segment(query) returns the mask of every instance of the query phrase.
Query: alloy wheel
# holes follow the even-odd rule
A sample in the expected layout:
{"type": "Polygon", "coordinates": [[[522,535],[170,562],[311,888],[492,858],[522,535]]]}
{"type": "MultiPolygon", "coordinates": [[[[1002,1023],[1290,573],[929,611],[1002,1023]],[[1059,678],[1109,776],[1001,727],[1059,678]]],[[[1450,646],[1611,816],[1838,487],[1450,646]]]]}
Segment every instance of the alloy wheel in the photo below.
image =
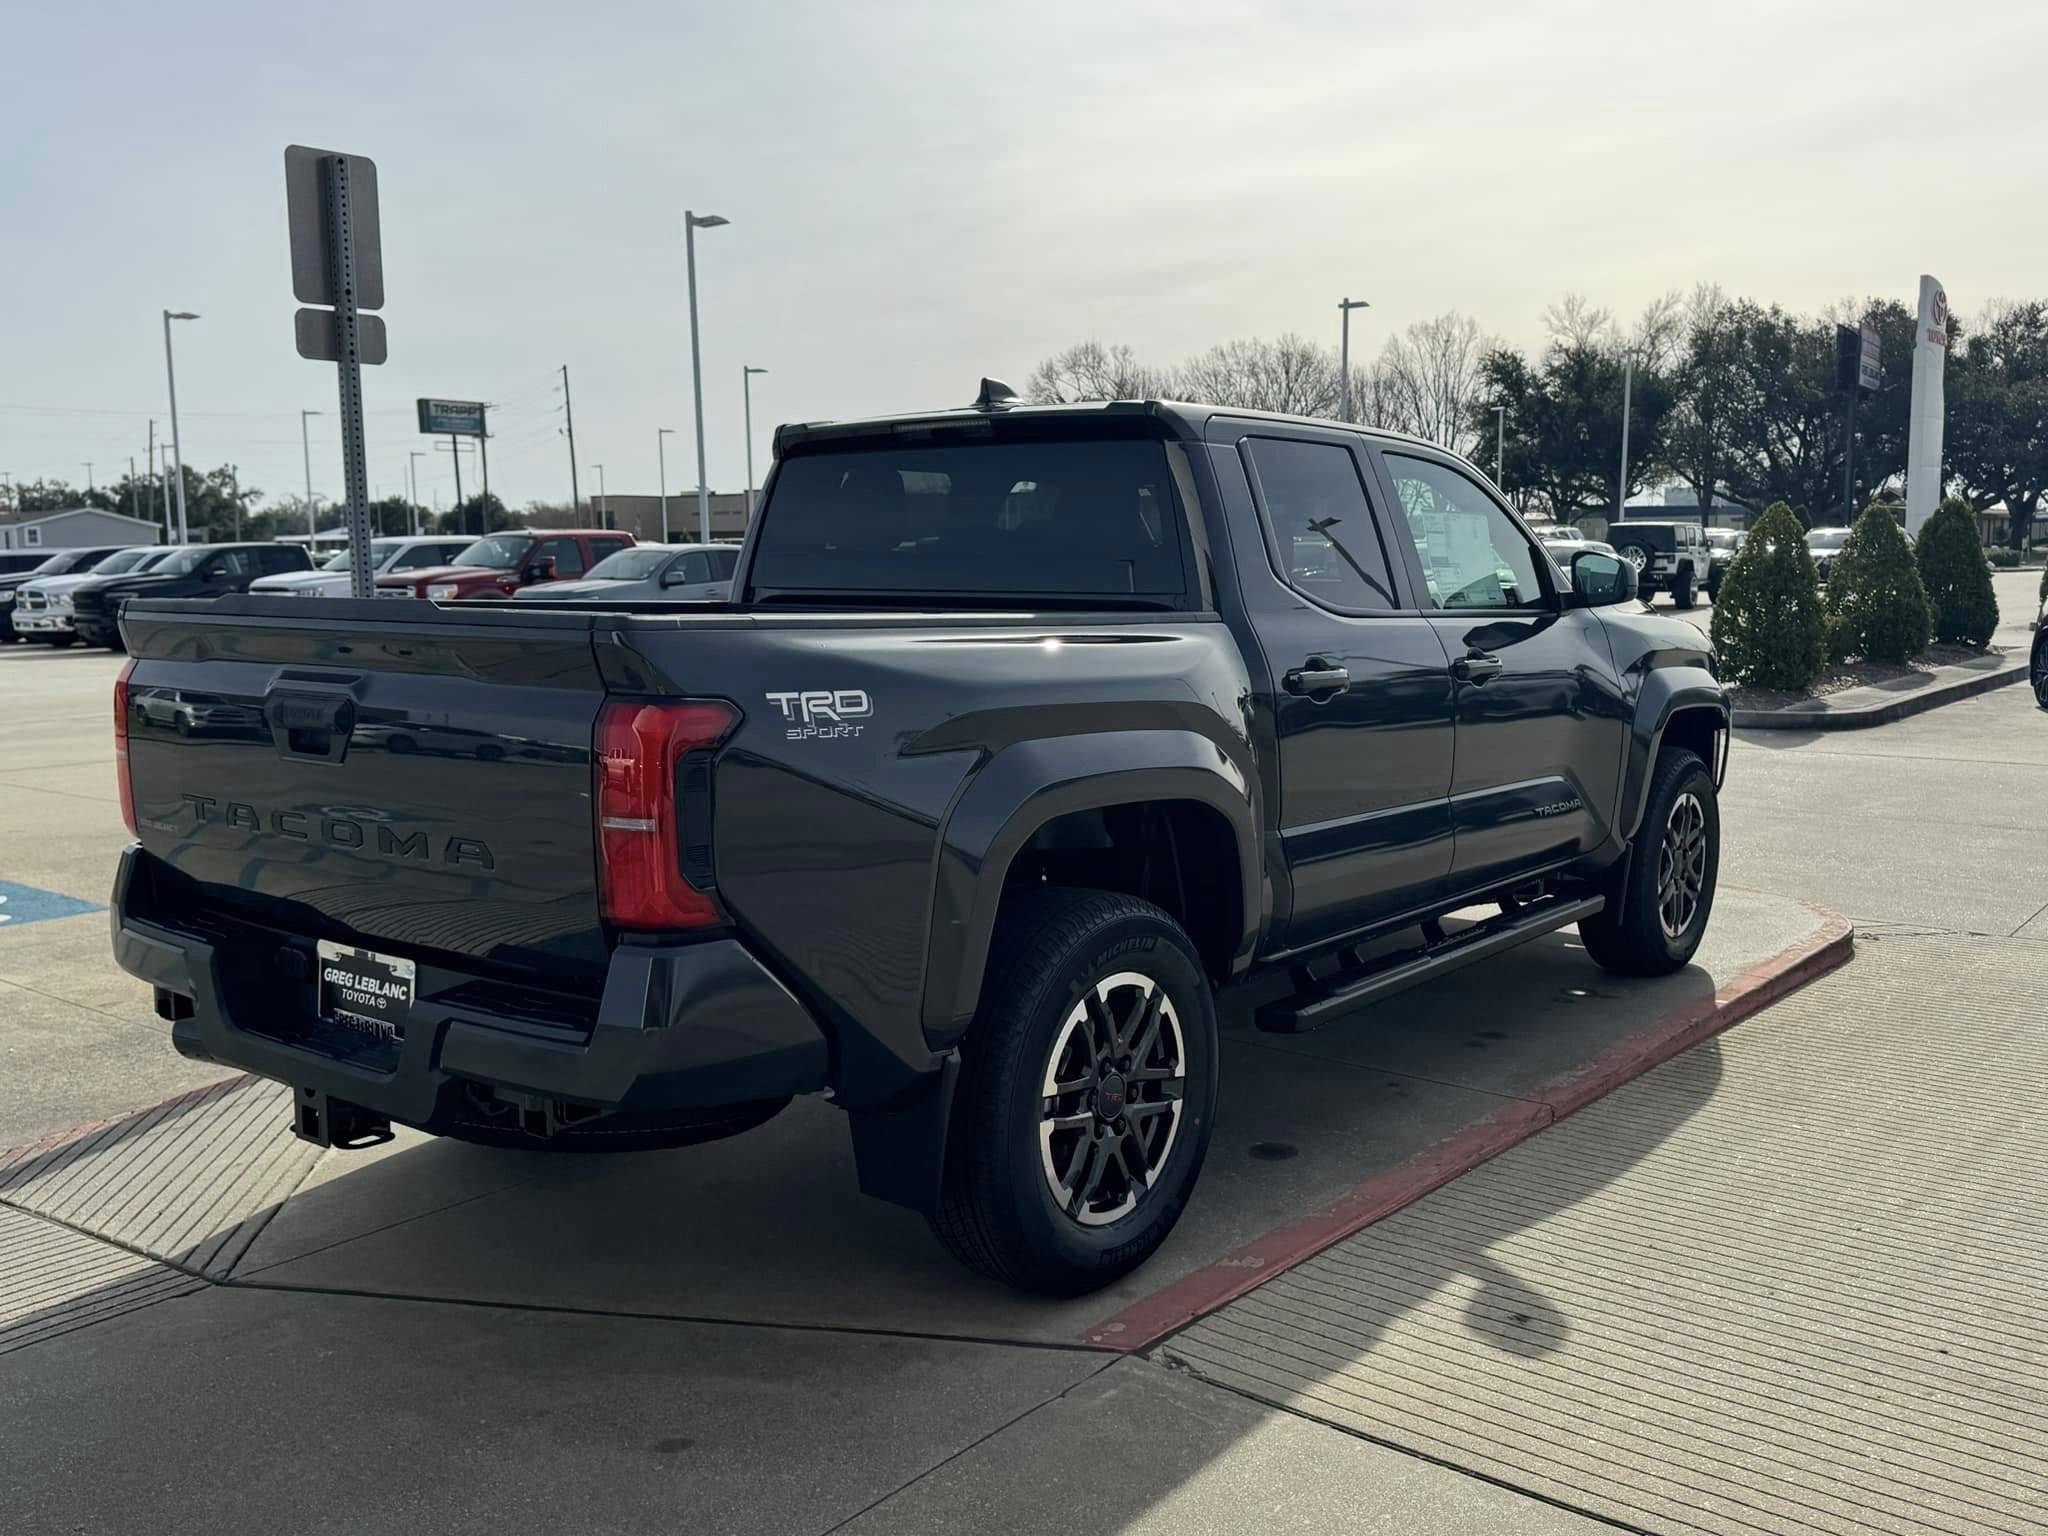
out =
{"type": "Polygon", "coordinates": [[[1166,991],[1155,979],[1138,972],[1118,972],[1099,981],[1077,1001],[1062,1024],[1048,1058],[1042,1084],[1041,1161],[1049,1192],[1059,1209],[1082,1226],[1101,1226],[1129,1214],[1149,1193],[1168,1163],[1180,1128],[1185,1091],[1186,1054],[1180,1022],[1166,991]]]}
{"type": "Polygon", "coordinates": [[[1698,910],[1704,889],[1708,846],[1704,809],[1696,794],[1687,792],[1679,796],[1669,814],[1659,850],[1657,895],[1659,921],[1666,938],[1675,941],[1685,933],[1698,910]]]}

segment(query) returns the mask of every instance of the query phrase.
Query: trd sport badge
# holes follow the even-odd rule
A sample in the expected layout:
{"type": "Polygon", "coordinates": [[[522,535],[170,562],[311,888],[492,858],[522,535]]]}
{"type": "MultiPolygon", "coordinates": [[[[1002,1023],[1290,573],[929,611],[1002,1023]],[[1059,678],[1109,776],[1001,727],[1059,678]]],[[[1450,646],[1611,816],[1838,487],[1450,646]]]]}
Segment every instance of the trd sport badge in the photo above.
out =
{"type": "Polygon", "coordinates": [[[862,689],[769,692],[764,697],[778,708],[786,724],[785,737],[791,741],[858,737],[864,728],[858,722],[873,716],[872,698],[862,689]]]}

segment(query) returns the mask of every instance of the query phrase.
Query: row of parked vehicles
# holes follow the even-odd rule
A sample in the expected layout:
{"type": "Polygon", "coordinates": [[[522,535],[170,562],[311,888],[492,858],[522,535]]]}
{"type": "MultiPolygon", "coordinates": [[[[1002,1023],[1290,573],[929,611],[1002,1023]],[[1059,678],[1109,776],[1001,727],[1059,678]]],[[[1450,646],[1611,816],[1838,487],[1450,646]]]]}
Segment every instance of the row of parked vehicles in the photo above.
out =
{"type": "MultiPolygon", "coordinates": [[[[512,530],[479,538],[457,535],[374,538],[371,559],[379,598],[506,600],[537,593],[552,599],[705,601],[725,597],[737,560],[738,546],[713,544],[638,544],[631,534],[610,530],[512,530]]],[[[0,641],[22,640],[66,647],[80,643],[121,649],[118,611],[133,598],[208,598],[237,593],[304,598],[339,598],[351,595],[350,555],[344,550],[315,565],[303,544],[271,542],[74,549],[52,553],[28,570],[0,575],[0,641]]]]}
{"type": "Polygon", "coordinates": [[[1736,530],[1708,527],[1686,520],[1647,520],[1631,518],[1609,528],[1610,541],[1591,540],[1576,526],[1561,524],[1544,528],[1538,536],[1547,552],[1565,566],[1576,552],[1594,550],[1626,559],[1637,571],[1638,593],[1646,602],[1658,591],[1669,593],[1675,606],[1690,609],[1703,593],[1710,601],[1716,600],[1727,570],[1742,546],[1744,535],[1736,530]]]}

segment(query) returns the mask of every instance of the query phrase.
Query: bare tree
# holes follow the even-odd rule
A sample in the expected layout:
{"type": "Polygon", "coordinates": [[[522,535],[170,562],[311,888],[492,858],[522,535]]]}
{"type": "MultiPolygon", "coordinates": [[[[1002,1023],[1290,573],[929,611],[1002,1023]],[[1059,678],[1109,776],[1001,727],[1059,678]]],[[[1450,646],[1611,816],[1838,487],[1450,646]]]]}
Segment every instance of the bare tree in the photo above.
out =
{"type": "Polygon", "coordinates": [[[1335,415],[1339,406],[1339,369],[1334,354],[1291,332],[1273,340],[1249,338],[1222,343],[1188,362],[1179,372],[1179,385],[1188,397],[1225,406],[1323,418],[1335,415]]]}
{"type": "Polygon", "coordinates": [[[1482,335],[1476,321],[1455,311],[1415,324],[1388,340],[1373,371],[1372,416],[1359,418],[1430,440],[1456,452],[1469,454],[1474,444],[1475,405],[1483,382],[1482,361],[1493,343],[1482,335]]]}
{"type": "Polygon", "coordinates": [[[1691,300],[1673,290],[1651,301],[1645,308],[1627,343],[1635,354],[1638,368],[1663,373],[1671,371],[1685,355],[1693,309],[1701,291],[1697,288],[1691,300]]]}
{"type": "Polygon", "coordinates": [[[1544,319],[1552,348],[1568,350],[1598,350],[1611,345],[1614,339],[1614,323],[1610,310],[1593,305],[1579,294],[1567,294],[1562,301],[1546,308],[1544,319]]]}
{"type": "Polygon", "coordinates": [[[1107,347],[1093,340],[1073,345],[1037,366],[1027,383],[1026,396],[1035,402],[1052,404],[1082,401],[1168,398],[1174,393],[1172,372],[1142,364],[1130,346],[1120,344],[1107,347]]]}

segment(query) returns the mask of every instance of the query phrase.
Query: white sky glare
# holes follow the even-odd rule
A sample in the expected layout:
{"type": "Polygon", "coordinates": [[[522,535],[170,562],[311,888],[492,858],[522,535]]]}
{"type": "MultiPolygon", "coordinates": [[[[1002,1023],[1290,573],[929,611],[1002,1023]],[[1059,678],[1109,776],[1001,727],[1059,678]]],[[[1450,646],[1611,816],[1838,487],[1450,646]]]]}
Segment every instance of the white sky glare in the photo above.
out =
{"type": "MultiPolygon", "coordinates": [[[[314,488],[339,494],[334,372],[293,353],[281,151],[291,141],[371,155],[380,173],[392,362],[365,372],[372,488],[402,492],[417,395],[498,400],[491,481],[508,503],[567,499],[569,476],[551,370],[570,364],[585,495],[601,461],[612,492],[655,490],[657,426],[668,426],[671,493],[695,483],[681,222],[685,205],[734,221],[698,236],[710,481],[737,490],[745,475],[739,370],[754,363],[757,473],[775,423],[965,402],[985,372],[1018,384],[1049,351],[1090,336],[1167,363],[1234,336],[1297,331],[1334,344],[1341,295],[1373,302],[1353,319],[1353,355],[1371,355],[1390,330],[1453,308],[1519,345],[1536,342],[1544,306],[1571,291],[1628,316],[1657,294],[1701,281],[1806,312],[1864,294],[1913,301],[1920,271],[1939,275],[1959,312],[2048,289],[2047,9],[2024,2],[1674,5],[1655,0],[1452,6],[1168,4],[541,4],[508,0],[455,15],[406,5],[16,3],[0,12],[12,148],[0,169],[0,470],[19,478],[109,479],[143,456],[146,417],[167,420],[159,310],[198,310],[176,337],[186,461],[201,469],[229,460],[273,499],[300,492],[298,409],[315,407],[314,488]]],[[[446,453],[420,462],[422,499],[453,492],[446,453]]]]}

